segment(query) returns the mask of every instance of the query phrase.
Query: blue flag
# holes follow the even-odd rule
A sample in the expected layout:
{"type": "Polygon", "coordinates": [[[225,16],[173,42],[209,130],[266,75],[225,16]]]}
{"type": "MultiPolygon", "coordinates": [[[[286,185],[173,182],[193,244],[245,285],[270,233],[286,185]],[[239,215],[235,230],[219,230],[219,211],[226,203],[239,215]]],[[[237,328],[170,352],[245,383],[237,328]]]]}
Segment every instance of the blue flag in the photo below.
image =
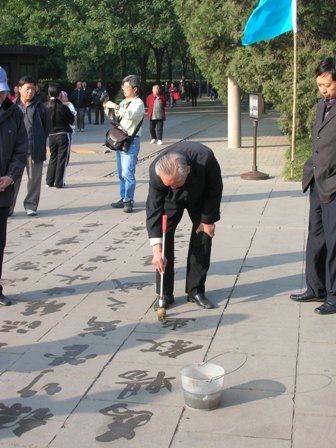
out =
{"type": "Polygon", "coordinates": [[[245,27],[242,43],[244,45],[250,45],[257,42],[275,37],[292,30],[296,31],[296,0],[260,0],[258,5],[249,18],[245,27]]]}

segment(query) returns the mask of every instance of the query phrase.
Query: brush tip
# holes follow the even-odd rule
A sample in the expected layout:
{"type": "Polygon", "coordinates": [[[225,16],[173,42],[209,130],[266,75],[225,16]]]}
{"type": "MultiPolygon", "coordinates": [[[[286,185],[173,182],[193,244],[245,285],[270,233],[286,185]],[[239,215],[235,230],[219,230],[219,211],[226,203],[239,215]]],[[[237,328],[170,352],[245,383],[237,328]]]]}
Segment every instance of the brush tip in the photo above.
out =
{"type": "Polygon", "coordinates": [[[161,307],[157,309],[157,314],[159,322],[160,321],[164,321],[166,317],[166,309],[163,307],[161,307]]]}

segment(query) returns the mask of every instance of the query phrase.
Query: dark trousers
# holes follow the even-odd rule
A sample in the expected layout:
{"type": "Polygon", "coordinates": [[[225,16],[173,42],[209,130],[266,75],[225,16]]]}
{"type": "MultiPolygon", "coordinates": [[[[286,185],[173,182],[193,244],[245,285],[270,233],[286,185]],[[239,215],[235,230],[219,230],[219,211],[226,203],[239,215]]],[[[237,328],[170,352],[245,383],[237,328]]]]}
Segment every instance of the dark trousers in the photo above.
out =
{"type": "Polygon", "coordinates": [[[78,108],[77,111],[77,128],[80,130],[85,128],[85,107],[83,108],[78,108]]]}
{"type": "MultiPolygon", "coordinates": [[[[197,293],[204,293],[207,274],[210,264],[212,239],[208,235],[203,232],[196,234],[196,230],[200,223],[200,214],[194,214],[188,211],[190,217],[193,223],[190,239],[187,260],[186,285],[185,292],[189,295],[194,295],[197,293]]],[[[163,291],[164,295],[172,294],[174,290],[174,236],[176,228],[183,215],[183,210],[170,209],[166,207],[165,211],[168,217],[165,247],[165,256],[167,260],[163,283],[163,291]]],[[[156,271],[156,291],[158,295],[160,291],[161,275],[156,271]]]]}
{"type": "MultiPolygon", "coordinates": [[[[7,221],[9,213],[9,207],[0,207],[0,280],[1,282],[2,274],[2,269],[4,252],[6,244],[7,225],[7,221]]],[[[0,293],[2,293],[2,284],[0,284],[0,293]]]]}
{"type": "Polygon", "coordinates": [[[94,106],[95,112],[95,124],[98,124],[99,122],[99,115],[100,117],[100,123],[103,124],[104,122],[104,110],[102,105],[96,105],[94,106]]]}
{"type": "Polygon", "coordinates": [[[197,106],[197,97],[195,95],[191,95],[192,106],[197,106]]]}
{"type": "Polygon", "coordinates": [[[163,130],[163,120],[159,120],[153,119],[155,120],[150,119],[152,120],[149,120],[149,128],[152,139],[158,140],[162,140],[163,130]]]}
{"type": "Polygon", "coordinates": [[[46,184],[50,186],[54,186],[57,188],[63,188],[65,182],[65,178],[66,168],[68,164],[70,155],[71,141],[71,134],[66,133],[64,134],[57,134],[49,136],[50,157],[46,178],[46,184]]]}
{"type": "Polygon", "coordinates": [[[336,198],[328,203],[321,203],[316,186],[312,185],[310,189],[310,201],[309,224],[306,254],[306,276],[307,290],[317,296],[327,295],[328,302],[332,303],[336,303],[336,198]]]}

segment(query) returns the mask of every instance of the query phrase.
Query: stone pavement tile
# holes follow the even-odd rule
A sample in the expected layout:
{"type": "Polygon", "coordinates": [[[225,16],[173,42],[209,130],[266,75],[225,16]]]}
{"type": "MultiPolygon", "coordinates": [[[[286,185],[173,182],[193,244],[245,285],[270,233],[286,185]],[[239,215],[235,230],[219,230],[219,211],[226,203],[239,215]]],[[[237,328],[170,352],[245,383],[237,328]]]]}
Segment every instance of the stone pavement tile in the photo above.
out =
{"type": "Polygon", "coordinates": [[[55,368],[50,368],[37,372],[28,373],[22,372],[6,372],[2,377],[3,384],[5,387],[1,397],[1,406],[5,407],[4,414],[8,413],[8,408],[14,408],[20,406],[24,407],[28,406],[34,409],[44,409],[51,413],[53,420],[64,421],[78,404],[94,380],[95,376],[81,374],[77,372],[75,376],[69,372],[66,374],[59,374],[55,368]]]}
{"type": "MultiPolygon", "coordinates": [[[[191,447],[196,448],[203,448],[207,447],[216,448],[221,448],[225,447],[234,448],[291,448],[291,440],[276,439],[272,438],[250,437],[241,437],[238,435],[231,436],[226,434],[210,433],[205,432],[203,433],[197,432],[196,434],[193,432],[182,432],[178,430],[174,437],[171,448],[191,447]]],[[[225,421],[221,422],[221,426],[225,426],[225,421]]],[[[211,418],[211,413],[208,417],[211,418]]]]}
{"type": "Polygon", "coordinates": [[[171,305],[167,311],[166,320],[162,322],[157,321],[155,313],[147,313],[137,326],[135,332],[152,333],[166,334],[168,330],[173,335],[183,333],[185,334],[206,336],[211,337],[215,331],[219,322],[222,313],[221,309],[206,310],[200,309],[190,309],[190,305],[187,304],[179,307],[172,306],[171,305]]]}
{"type": "Polygon", "coordinates": [[[280,322],[275,321],[270,332],[270,326],[257,325],[251,325],[247,322],[243,320],[241,322],[230,319],[226,319],[226,311],[223,318],[211,347],[211,351],[217,351],[221,349],[221,346],[231,350],[236,349],[252,354],[272,355],[288,357],[296,357],[298,348],[298,328],[294,326],[290,327],[284,325],[280,322]]]}
{"type": "MultiPolygon", "coordinates": [[[[301,340],[301,332],[300,334],[300,356],[298,360],[298,374],[324,374],[328,376],[335,375],[336,369],[336,357],[332,355],[336,349],[336,341],[326,340],[322,342],[310,340],[311,341],[301,340]],[[321,371],[321,366],[323,366],[323,371],[321,371]]],[[[324,327],[321,325],[320,330],[324,327]]]]}
{"type": "Polygon", "coordinates": [[[83,448],[90,448],[106,446],[116,446],[120,448],[146,447],[147,448],[168,447],[174,433],[180,414],[180,407],[159,407],[152,404],[142,404],[128,403],[126,399],[119,402],[112,401],[90,400],[86,399],[82,401],[76,410],[70,417],[50,445],[50,448],[63,448],[69,445],[69,441],[76,441],[76,446],[83,448]]]}
{"type": "Polygon", "coordinates": [[[297,380],[297,384],[295,400],[295,406],[296,412],[298,412],[321,416],[336,416],[335,400],[336,392],[336,376],[329,375],[323,372],[318,373],[299,373],[297,380]]]}
{"type": "Polygon", "coordinates": [[[184,366],[193,362],[200,362],[202,361],[211,341],[211,337],[199,336],[194,336],[182,333],[172,335],[170,330],[167,330],[167,334],[153,333],[133,333],[122,346],[120,350],[114,358],[114,362],[119,363],[126,363],[132,360],[132,362],[136,361],[142,365],[149,365],[164,362],[165,364],[172,365],[184,366]]]}
{"type": "Polygon", "coordinates": [[[112,361],[104,370],[88,393],[86,399],[98,400],[119,403],[126,401],[128,403],[140,403],[148,405],[169,406],[184,406],[184,401],[181,380],[180,366],[172,365],[164,362],[151,363],[148,365],[139,364],[132,359],[126,363],[112,361]]]}
{"type": "Polygon", "coordinates": [[[293,408],[292,395],[287,394],[283,391],[267,390],[252,390],[235,388],[227,389],[223,389],[220,407],[210,413],[206,413],[187,408],[183,414],[179,427],[180,433],[209,434],[216,434],[220,437],[226,435],[245,437],[279,439],[290,440],[292,427],[292,416],[293,408]]]}
{"type": "Polygon", "coordinates": [[[18,346],[34,343],[35,341],[39,340],[47,333],[72,310],[75,304],[74,301],[65,301],[53,299],[54,300],[45,300],[22,302],[18,302],[5,309],[2,315],[3,319],[0,325],[0,342],[7,345],[7,349],[10,348],[16,352],[18,346]],[[55,313],[59,313],[56,318],[55,313]]]}
{"type": "Polygon", "coordinates": [[[119,345],[133,332],[137,323],[124,319],[116,319],[107,313],[97,313],[93,309],[89,315],[80,313],[76,310],[69,314],[45,335],[41,340],[44,343],[48,341],[54,341],[64,339],[71,339],[72,344],[79,344],[88,343],[114,345],[119,345]]]}
{"type": "MultiPolygon", "coordinates": [[[[39,372],[46,369],[55,368],[56,374],[75,376],[78,375],[90,375],[94,378],[97,374],[106,364],[118,349],[118,345],[97,344],[89,337],[84,340],[78,341],[78,337],[71,338],[52,341],[38,342],[34,344],[29,344],[18,346],[18,350],[25,353],[10,367],[11,371],[18,372],[39,372]]],[[[5,347],[1,351],[11,353],[11,349],[5,347]]]]}
{"type": "Polygon", "coordinates": [[[19,405],[12,410],[16,415],[8,418],[8,422],[4,423],[1,430],[0,447],[3,448],[46,448],[62,427],[63,422],[53,418],[47,409],[35,409],[28,406],[23,407],[19,405]]]}
{"type": "Polygon", "coordinates": [[[270,390],[285,393],[293,393],[295,388],[295,378],[296,356],[265,355],[258,353],[254,353],[253,347],[248,347],[245,351],[238,343],[236,348],[225,344],[224,339],[222,345],[219,341],[212,344],[211,349],[207,355],[207,359],[212,359],[215,355],[222,354],[210,361],[223,367],[225,371],[224,384],[224,388],[229,388],[233,387],[241,389],[256,390],[270,390]]]}
{"type": "MultiPolygon", "coordinates": [[[[237,321],[236,316],[238,314],[244,322],[250,325],[273,327],[275,320],[282,323],[283,327],[289,327],[298,328],[299,322],[299,315],[288,306],[288,301],[284,300],[284,304],[274,303],[267,301],[267,303],[253,300],[254,301],[235,303],[234,298],[231,299],[222,321],[222,325],[227,325],[233,317],[233,321],[237,321]]],[[[254,292],[251,291],[251,297],[254,292]]]]}
{"type": "MultiPolygon", "coordinates": [[[[239,275],[239,279],[235,287],[232,298],[232,303],[245,302],[256,302],[261,301],[274,304],[287,304],[289,299],[289,295],[294,291],[301,280],[302,276],[300,273],[295,274],[295,269],[291,270],[290,267],[284,269],[280,268],[272,267],[273,268],[257,269],[247,272],[243,272],[239,275]]],[[[249,266],[247,260],[246,265],[249,266]]]]}
{"type": "Polygon", "coordinates": [[[329,448],[334,448],[336,436],[335,418],[334,416],[316,415],[310,415],[299,411],[295,413],[293,425],[293,448],[314,448],[318,447],[329,448]]]}
{"type": "MultiPolygon", "coordinates": [[[[21,354],[22,353],[5,353],[1,352],[0,355],[0,372],[1,374],[7,370],[10,369],[13,364],[20,358],[21,354]]],[[[0,346],[2,350],[5,345],[0,342],[0,346]]]]}
{"type": "Polygon", "coordinates": [[[300,324],[300,342],[310,342],[314,344],[320,344],[322,352],[324,351],[323,345],[331,347],[336,344],[335,329],[335,314],[327,315],[319,315],[314,312],[314,309],[322,303],[314,302],[310,302],[308,303],[298,304],[298,308],[301,315],[302,316],[300,324]]]}

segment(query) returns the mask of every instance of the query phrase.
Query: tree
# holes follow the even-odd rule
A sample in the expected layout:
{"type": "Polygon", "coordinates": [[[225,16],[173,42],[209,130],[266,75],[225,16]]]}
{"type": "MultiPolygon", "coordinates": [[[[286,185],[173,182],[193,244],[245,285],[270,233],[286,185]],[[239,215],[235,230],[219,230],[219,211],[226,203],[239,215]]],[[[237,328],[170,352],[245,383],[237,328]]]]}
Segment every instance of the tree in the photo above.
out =
{"type": "MultiPolygon", "coordinates": [[[[217,89],[221,97],[225,99],[227,77],[230,73],[245,92],[261,92],[267,102],[272,103],[280,113],[280,125],[284,132],[291,133],[292,113],[293,46],[293,33],[287,33],[276,38],[246,47],[240,46],[246,21],[256,5],[256,0],[241,1],[237,0],[226,1],[218,0],[176,0],[176,9],[192,53],[203,74],[217,89]]],[[[316,87],[314,79],[314,69],[323,57],[335,55],[336,45],[334,40],[333,23],[331,19],[334,13],[335,1],[326,3],[322,7],[318,0],[307,0],[298,4],[298,109],[298,136],[305,135],[310,130],[316,102],[316,87]]]]}

